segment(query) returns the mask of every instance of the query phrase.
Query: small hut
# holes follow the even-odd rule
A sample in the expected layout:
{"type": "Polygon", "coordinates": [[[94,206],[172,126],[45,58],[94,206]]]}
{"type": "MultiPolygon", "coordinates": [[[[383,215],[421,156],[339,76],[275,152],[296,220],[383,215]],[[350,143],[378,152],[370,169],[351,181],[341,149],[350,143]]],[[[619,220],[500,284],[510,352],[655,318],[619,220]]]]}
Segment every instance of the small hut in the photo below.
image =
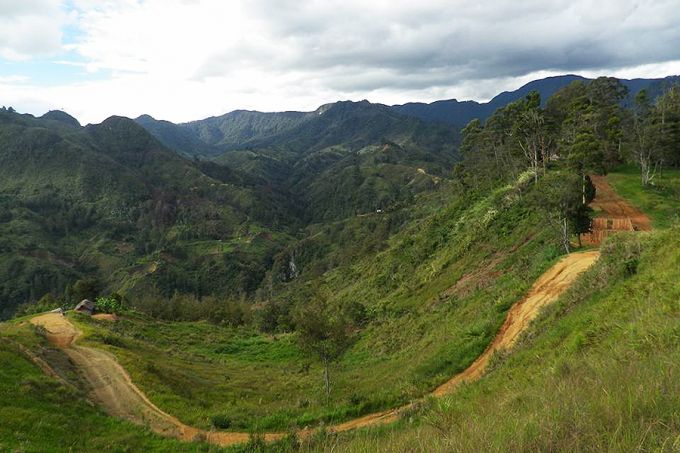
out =
{"type": "Polygon", "coordinates": [[[87,299],[85,299],[78,303],[74,310],[79,313],[85,314],[90,316],[94,313],[95,306],[94,302],[91,301],[87,299]]]}

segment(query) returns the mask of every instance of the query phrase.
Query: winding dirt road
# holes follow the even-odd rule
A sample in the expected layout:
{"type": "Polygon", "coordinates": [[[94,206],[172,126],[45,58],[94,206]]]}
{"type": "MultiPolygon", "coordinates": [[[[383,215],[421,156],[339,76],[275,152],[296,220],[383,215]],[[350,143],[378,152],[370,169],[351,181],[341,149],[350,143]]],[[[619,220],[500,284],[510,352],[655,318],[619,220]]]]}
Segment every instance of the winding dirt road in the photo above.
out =
{"type": "MultiPolygon", "coordinates": [[[[188,426],[155,406],[134,384],[127,373],[110,353],[97,349],[75,345],[79,333],[70,321],[60,313],[50,313],[35,317],[30,322],[43,328],[45,337],[54,345],[63,349],[73,362],[88,385],[90,399],[111,415],[124,418],[148,427],[159,434],[187,441],[201,440],[217,445],[226,446],[244,443],[249,439],[249,433],[227,432],[210,432],[188,426]]],[[[501,328],[488,348],[468,368],[434,390],[430,395],[439,397],[452,393],[460,384],[477,380],[484,374],[494,353],[511,349],[520,336],[537,316],[542,308],[553,302],[570,287],[577,277],[595,263],[599,256],[599,251],[587,251],[567,255],[542,275],[534,284],[525,297],[511,307],[501,328]]],[[[613,219],[630,219],[635,230],[651,230],[651,223],[647,217],[616,194],[603,177],[593,177],[598,192],[592,206],[600,212],[600,216],[613,219]]],[[[403,412],[413,407],[415,402],[401,407],[371,414],[343,423],[327,427],[328,431],[341,432],[359,428],[386,424],[396,421],[403,412]]],[[[263,436],[268,442],[283,438],[284,433],[268,433],[263,436]]],[[[303,438],[309,436],[314,431],[304,430],[298,434],[303,438]]]]}
{"type": "MultiPolygon", "coordinates": [[[[62,349],[69,357],[87,385],[88,396],[95,403],[104,409],[109,415],[124,418],[138,424],[146,426],[158,434],[187,441],[202,440],[222,446],[231,445],[247,442],[249,438],[249,433],[210,432],[185,425],[176,418],[164,412],[151,402],[146,396],[132,381],[129,375],[112,354],[99,349],[75,345],[80,333],[64,315],[57,313],[48,313],[30,319],[32,324],[42,327],[45,336],[50,343],[62,349]]],[[[271,441],[281,438],[284,434],[272,433],[264,436],[266,440],[271,441]]]]}
{"type": "MultiPolygon", "coordinates": [[[[124,418],[148,427],[158,434],[187,441],[200,440],[222,446],[240,444],[248,441],[249,433],[227,432],[211,432],[190,427],[155,406],[133,382],[125,370],[109,352],[93,348],[76,345],[79,333],[71,322],[62,314],[48,313],[31,319],[32,324],[41,326],[47,339],[56,346],[62,348],[76,366],[87,385],[90,399],[101,407],[110,415],[124,418]]],[[[599,257],[598,250],[571,254],[563,258],[539,278],[524,298],[511,307],[500,330],[489,347],[472,365],[433,391],[432,395],[437,397],[452,393],[461,383],[474,381],[483,375],[494,352],[510,349],[542,308],[554,301],[568,288],[579,275],[590,267],[599,257]]],[[[396,421],[402,412],[413,407],[413,403],[402,407],[371,414],[339,424],[327,427],[328,431],[341,432],[364,427],[387,424],[396,421]]],[[[265,440],[272,441],[282,438],[285,433],[266,433],[265,440]]],[[[309,435],[313,432],[308,430],[300,433],[301,438],[309,435]]]]}

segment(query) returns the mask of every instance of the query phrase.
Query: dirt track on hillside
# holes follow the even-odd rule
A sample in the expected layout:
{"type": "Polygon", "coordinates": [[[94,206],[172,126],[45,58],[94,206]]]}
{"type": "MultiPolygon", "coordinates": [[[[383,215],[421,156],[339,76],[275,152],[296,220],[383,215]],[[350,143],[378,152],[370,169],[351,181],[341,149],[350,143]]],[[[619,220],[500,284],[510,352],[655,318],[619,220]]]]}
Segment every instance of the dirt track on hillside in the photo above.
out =
{"type": "Polygon", "coordinates": [[[648,216],[636,208],[625,199],[618,195],[607,181],[605,176],[593,175],[591,179],[596,189],[596,197],[590,205],[595,211],[600,211],[601,215],[605,217],[614,219],[621,218],[630,218],[636,231],[648,231],[652,230],[651,221],[648,216]]]}
{"type": "MultiPolygon", "coordinates": [[[[156,407],[134,384],[127,373],[110,353],[96,349],[74,345],[78,335],[77,329],[62,314],[50,313],[33,318],[31,322],[44,328],[46,338],[55,345],[64,349],[89,385],[91,399],[112,415],[128,419],[148,427],[157,433],[187,441],[202,440],[221,446],[233,445],[247,442],[250,434],[231,432],[210,432],[190,427],[156,407]]],[[[579,275],[593,265],[599,256],[599,251],[587,251],[567,255],[547,271],[536,281],[525,297],[511,307],[501,328],[488,348],[468,368],[434,390],[431,395],[438,397],[452,393],[461,383],[472,382],[482,377],[494,353],[511,349],[542,308],[553,302],[570,287],[579,275]]],[[[635,230],[645,231],[651,229],[649,218],[616,194],[603,177],[594,176],[593,181],[597,190],[597,195],[591,206],[599,211],[600,218],[617,219],[629,219],[635,230]]],[[[386,424],[396,421],[402,413],[413,407],[416,402],[401,407],[371,414],[343,423],[326,427],[328,431],[341,432],[359,428],[386,424]]],[[[272,441],[283,437],[283,433],[269,433],[264,435],[265,440],[272,441]]],[[[302,438],[309,436],[314,431],[304,430],[298,434],[302,438]]]]}
{"type": "MultiPolygon", "coordinates": [[[[202,440],[219,445],[232,445],[247,442],[249,438],[249,433],[210,432],[185,425],[176,418],[164,412],[152,403],[140,389],[134,384],[126,371],[110,353],[99,349],[75,345],[79,333],[73,324],[64,315],[57,313],[47,313],[31,319],[31,323],[44,329],[44,334],[50,343],[62,349],[70,358],[87,386],[88,397],[110,415],[123,418],[147,427],[159,434],[187,441],[202,440]]],[[[272,433],[266,435],[265,439],[271,441],[283,437],[283,434],[272,433]]]]}
{"type": "Polygon", "coordinates": [[[556,300],[575,281],[578,276],[594,264],[600,256],[600,251],[586,251],[588,252],[573,253],[564,257],[537,280],[524,298],[511,307],[502,326],[492,342],[482,355],[477,358],[468,368],[434,390],[431,395],[442,396],[450,393],[463,382],[469,382],[479,379],[484,373],[494,353],[512,348],[520,336],[526,329],[533,319],[537,317],[542,308],[556,300]]]}
{"type": "MultiPolygon", "coordinates": [[[[156,406],[136,387],[127,373],[111,354],[103,350],[74,345],[79,333],[67,318],[57,313],[49,313],[33,318],[32,323],[43,327],[46,338],[53,344],[63,349],[70,358],[87,384],[90,399],[111,415],[127,419],[149,428],[159,434],[187,441],[200,440],[222,446],[233,445],[248,442],[249,433],[227,432],[211,432],[187,426],[176,418],[164,412],[156,406]]],[[[543,307],[557,299],[579,275],[593,264],[599,256],[599,251],[587,251],[566,256],[540,277],[523,299],[511,308],[502,327],[489,347],[472,365],[433,391],[432,395],[437,397],[452,393],[460,383],[473,381],[482,376],[494,352],[511,348],[522,333],[543,307]]],[[[405,406],[368,415],[339,424],[326,427],[328,431],[341,432],[364,427],[388,424],[397,420],[401,413],[414,406],[410,404],[405,406]]],[[[267,433],[264,439],[271,441],[282,438],[283,433],[267,433]]],[[[313,431],[306,430],[298,434],[303,438],[309,436],[313,431]]]]}
{"type": "MultiPolygon", "coordinates": [[[[225,432],[210,432],[188,426],[155,406],[134,384],[127,373],[111,354],[103,350],[74,345],[78,332],[66,317],[60,314],[50,313],[33,318],[31,322],[44,328],[47,339],[55,345],[62,348],[72,361],[88,386],[90,399],[111,415],[127,419],[148,427],[158,434],[187,441],[200,439],[221,446],[240,444],[248,441],[249,433],[225,432]]],[[[510,349],[542,308],[557,299],[583,271],[587,270],[599,257],[598,250],[570,254],[562,259],[539,278],[525,297],[510,309],[502,326],[492,343],[472,365],[433,391],[432,395],[437,397],[452,393],[460,383],[474,381],[483,375],[494,352],[510,349]]],[[[414,406],[410,404],[402,407],[371,414],[339,424],[327,427],[328,431],[341,432],[364,427],[388,424],[397,420],[401,413],[414,406]]],[[[270,441],[282,438],[283,433],[267,433],[264,438],[270,441]]],[[[307,430],[300,433],[303,438],[309,436],[312,432],[307,430]]]]}
{"type": "Polygon", "coordinates": [[[38,326],[44,329],[44,334],[48,341],[54,345],[60,347],[65,348],[70,346],[78,335],[78,332],[70,321],[60,314],[54,313],[47,313],[33,318],[30,320],[31,324],[38,326]]]}

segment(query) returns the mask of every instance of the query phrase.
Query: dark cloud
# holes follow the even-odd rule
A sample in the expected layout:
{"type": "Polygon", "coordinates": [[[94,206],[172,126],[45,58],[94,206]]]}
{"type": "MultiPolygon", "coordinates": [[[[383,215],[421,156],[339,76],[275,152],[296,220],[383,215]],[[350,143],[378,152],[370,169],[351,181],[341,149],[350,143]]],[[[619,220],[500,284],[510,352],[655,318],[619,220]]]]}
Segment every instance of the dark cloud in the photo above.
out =
{"type": "Polygon", "coordinates": [[[196,77],[219,74],[228,68],[240,63],[275,72],[302,71],[313,77],[320,72],[326,73],[330,89],[367,90],[389,87],[414,89],[449,84],[453,81],[519,76],[542,70],[571,72],[582,70],[625,67],[680,59],[680,29],[677,25],[680,15],[677,1],[526,1],[462,2],[458,1],[382,2],[315,2],[268,0],[256,0],[248,4],[249,12],[262,25],[259,40],[264,43],[258,51],[246,45],[217,55],[200,70],[196,77]]]}

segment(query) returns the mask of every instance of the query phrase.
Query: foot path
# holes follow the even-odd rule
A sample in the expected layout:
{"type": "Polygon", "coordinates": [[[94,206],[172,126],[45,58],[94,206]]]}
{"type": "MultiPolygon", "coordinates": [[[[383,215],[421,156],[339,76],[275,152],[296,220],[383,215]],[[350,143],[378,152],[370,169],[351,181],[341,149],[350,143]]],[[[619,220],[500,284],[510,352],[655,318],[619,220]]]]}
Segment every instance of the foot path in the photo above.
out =
{"type": "MultiPolygon", "coordinates": [[[[187,441],[201,440],[217,445],[224,446],[246,443],[249,438],[249,433],[205,431],[188,426],[155,406],[133,382],[128,374],[112,355],[99,349],[75,345],[79,333],[70,321],[60,313],[50,313],[34,317],[30,322],[43,328],[46,338],[54,345],[64,349],[89,386],[89,397],[111,415],[121,417],[146,426],[159,434],[187,441]]],[[[599,257],[599,250],[568,254],[542,275],[534,284],[525,297],[511,307],[501,328],[488,348],[468,368],[434,390],[430,395],[438,397],[452,393],[461,384],[479,379],[484,373],[494,353],[511,349],[520,336],[544,307],[558,299],[584,271],[594,264],[599,257]]],[[[647,217],[616,194],[603,177],[596,177],[592,178],[597,190],[597,195],[592,205],[603,219],[628,219],[633,227],[621,229],[651,230],[651,223],[647,217]]],[[[327,427],[328,431],[341,432],[359,428],[386,424],[396,421],[403,412],[413,407],[412,403],[401,407],[371,414],[339,424],[327,427]]],[[[265,433],[264,440],[273,441],[282,438],[285,433],[265,433]]],[[[304,430],[298,434],[304,438],[314,431],[304,430]]]]}

